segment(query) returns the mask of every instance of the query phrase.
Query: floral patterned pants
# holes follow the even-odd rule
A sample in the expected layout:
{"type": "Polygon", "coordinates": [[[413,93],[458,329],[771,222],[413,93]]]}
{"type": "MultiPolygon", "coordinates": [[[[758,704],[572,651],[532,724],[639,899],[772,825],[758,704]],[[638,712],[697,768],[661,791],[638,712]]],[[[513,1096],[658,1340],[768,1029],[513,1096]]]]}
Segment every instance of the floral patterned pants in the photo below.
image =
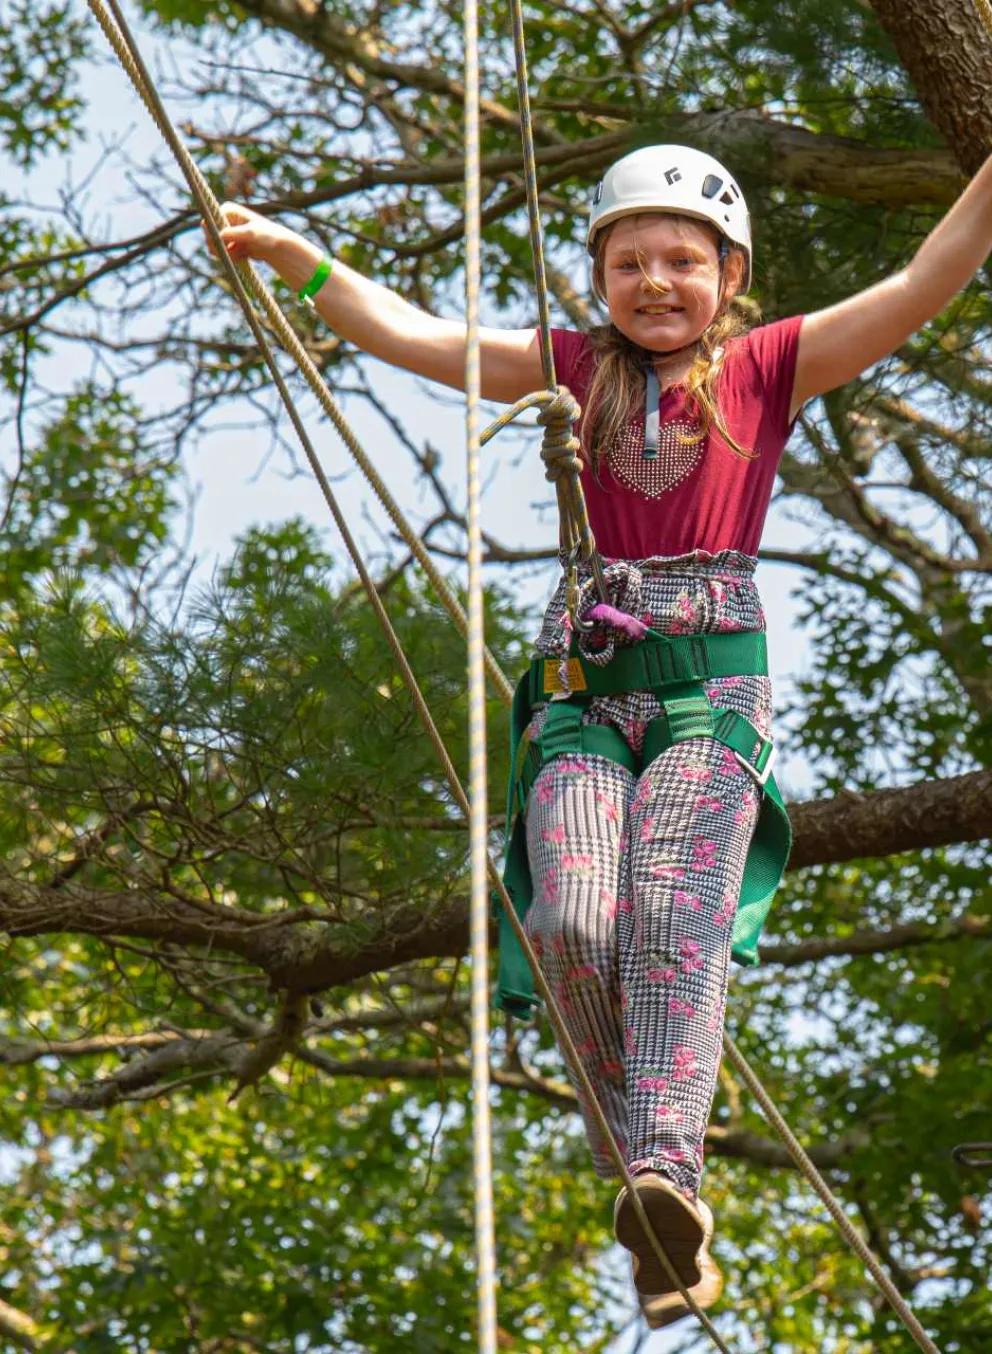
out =
{"type": "MultiPolygon", "coordinates": [[[[527,811],[527,845],[534,892],[526,923],[544,972],[630,1170],[656,1169],[670,1178],[691,1198],[698,1194],[706,1129],[719,1070],[733,924],[746,858],[760,807],[760,790],[732,753],[710,737],[698,737],[674,745],[637,777],[618,764],[597,756],[559,756],[543,769],[531,791],[527,811]]],[[[652,625],[668,633],[762,629],[763,620],[752,580],[753,561],[727,556],[711,562],[667,561],[635,578],[652,625]]],[[[584,719],[615,726],[638,751],[647,721],[659,712],[656,699],[644,691],[593,700],[584,719]]],[[[720,678],[708,690],[713,706],[735,708],[764,730],[769,722],[770,690],[767,678],[720,678]]],[[[616,1171],[587,1104],[581,1105],[597,1173],[609,1177],[616,1171]]],[[[550,618],[543,639],[553,636],[550,618]]]]}

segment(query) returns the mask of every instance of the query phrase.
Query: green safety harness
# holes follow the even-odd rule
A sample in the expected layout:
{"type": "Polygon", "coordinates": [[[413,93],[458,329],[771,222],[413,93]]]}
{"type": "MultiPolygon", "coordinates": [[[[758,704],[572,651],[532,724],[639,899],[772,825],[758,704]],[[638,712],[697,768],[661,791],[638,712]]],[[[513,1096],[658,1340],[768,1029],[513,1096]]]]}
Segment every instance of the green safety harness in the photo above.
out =
{"type": "MultiPolygon", "coordinates": [[[[617,651],[609,663],[599,666],[582,658],[574,646],[567,662],[568,687],[562,685],[559,659],[536,657],[516,688],[511,713],[511,762],[506,821],[507,853],[503,879],[518,917],[523,921],[533,897],[527,852],[524,813],[529,792],[543,767],[561,755],[597,755],[619,763],[637,776],[666,749],[688,738],[707,736],[728,747],[764,792],[759,818],[748,854],[733,931],[733,957],[742,964],[758,963],[758,941],[791,848],[791,826],[771,768],[775,749],[747,719],[732,711],[713,708],[703,683],[719,677],[767,674],[766,642],[764,633],[731,633],[667,637],[649,629],[641,642],[617,651]],[[608,726],[582,723],[583,712],[594,697],[634,691],[651,691],[665,712],[647,725],[642,755],[635,754],[619,732],[608,726]],[[546,719],[539,737],[531,739],[526,735],[535,706],[547,701],[546,719]]],[[[532,975],[506,916],[500,911],[500,969],[496,1005],[512,1014],[525,1016],[537,1002],[532,975]]]]}

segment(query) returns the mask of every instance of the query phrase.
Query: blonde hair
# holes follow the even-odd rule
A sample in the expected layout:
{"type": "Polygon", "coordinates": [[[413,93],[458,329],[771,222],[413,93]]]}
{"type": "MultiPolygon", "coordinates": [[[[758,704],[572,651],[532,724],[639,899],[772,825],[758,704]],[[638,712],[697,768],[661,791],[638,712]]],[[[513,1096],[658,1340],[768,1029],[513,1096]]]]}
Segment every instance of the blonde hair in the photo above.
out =
{"type": "MultiPolygon", "coordinates": [[[[598,470],[628,423],[644,409],[647,365],[663,354],[653,354],[633,343],[611,323],[594,328],[589,334],[594,372],[587,390],[582,426],[582,448],[594,467],[598,470]]],[[[730,448],[743,459],[754,459],[757,453],[738,444],[727,428],[717,400],[716,387],[726,342],[746,332],[758,318],[755,305],[735,296],[722,301],[714,319],[696,341],[697,350],[690,369],[679,384],[686,392],[688,409],[699,419],[699,430],[694,434],[679,433],[680,439],[690,444],[705,440],[714,426],[730,448]]],[[[605,301],[605,245],[611,231],[607,228],[599,236],[593,267],[592,285],[596,296],[605,301]]],[[[714,230],[707,223],[671,213],[672,219],[692,221],[692,225],[714,230]]],[[[724,260],[739,252],[731,246],[724,260]]]]}

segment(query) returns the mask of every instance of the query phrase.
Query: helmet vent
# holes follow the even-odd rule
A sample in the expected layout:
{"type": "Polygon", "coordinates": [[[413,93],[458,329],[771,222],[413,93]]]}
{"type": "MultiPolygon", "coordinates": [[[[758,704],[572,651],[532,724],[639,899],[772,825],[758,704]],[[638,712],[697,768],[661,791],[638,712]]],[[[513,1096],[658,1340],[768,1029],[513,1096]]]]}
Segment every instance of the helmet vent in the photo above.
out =
{"type": "Polygon", "coordinates": [[[732,206],[734,202],[734,200],[730,192],[728,191],[723,193],[719,200],[725,205],[732,206]]]}
{"type": "MultiPolygon", "coordinates": [[[[702,188],[702,196],[706,199],[710,199],[714,198],[723,186],[723,180],[719,177],[712,174],[708,174],[705,179],[702,188]]],[[[725,196],[722,200],[727,200],[725,196]]]]}

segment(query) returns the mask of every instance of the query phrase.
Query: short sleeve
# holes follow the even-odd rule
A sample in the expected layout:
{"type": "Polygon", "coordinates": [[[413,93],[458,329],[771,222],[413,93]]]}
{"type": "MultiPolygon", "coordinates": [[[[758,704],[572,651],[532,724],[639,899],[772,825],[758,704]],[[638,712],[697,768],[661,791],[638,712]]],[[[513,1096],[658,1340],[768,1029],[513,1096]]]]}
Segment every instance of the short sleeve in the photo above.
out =
{"type": "Polygon", "coordinates": [[[794,385],[799,339],[804,316],[798,315],[752,329],[742,340],[756,369],[765,406],[775,428],[785,440],[793,427],[789,417],[794,385]]]}
{"type": "Polygon", "coordinates": [[[581,403],[589,380],[589,369],[590,347],[588,337],[579,331],[552,328],[551,333],[556,379],[559,384],[566,385],[581,403]]]}

